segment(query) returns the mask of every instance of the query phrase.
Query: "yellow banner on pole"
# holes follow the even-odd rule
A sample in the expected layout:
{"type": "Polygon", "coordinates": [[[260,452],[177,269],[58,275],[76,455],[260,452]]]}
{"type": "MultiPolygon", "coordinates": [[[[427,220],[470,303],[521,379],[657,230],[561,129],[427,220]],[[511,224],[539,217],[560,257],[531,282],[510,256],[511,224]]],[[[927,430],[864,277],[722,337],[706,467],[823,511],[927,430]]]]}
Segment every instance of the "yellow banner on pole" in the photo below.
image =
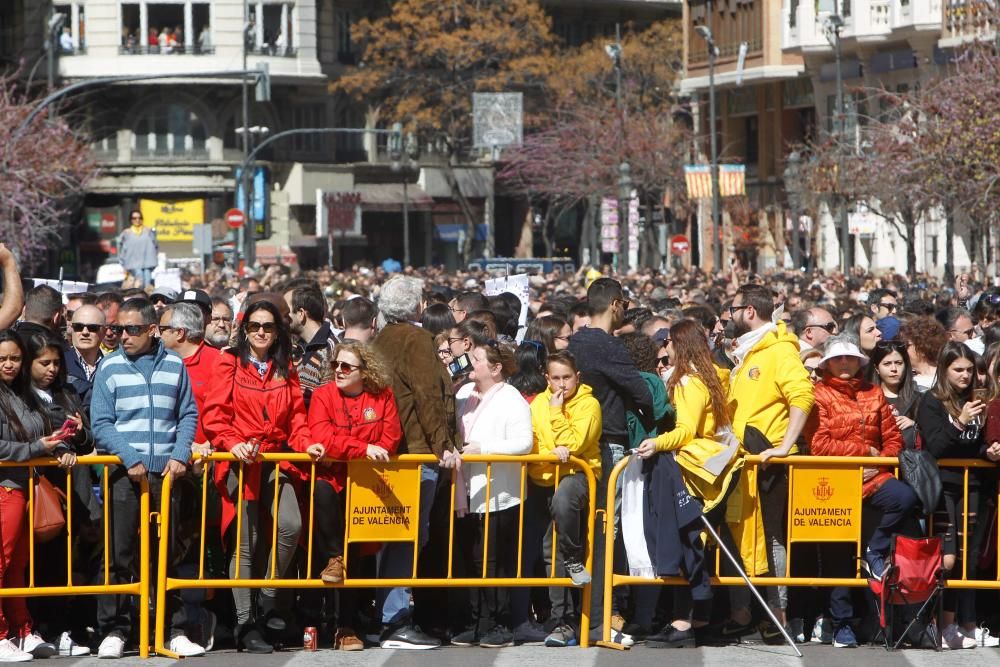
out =
{"type": "Polygon", "coordinates": [[[860,538],[861,524],[862,486],[861,474],[857,468],[831,468],[819,463],[815,466],[799,464],[790,466],[790,491],[791,495],[790,540],[823,542],[842,541],[856,542],[860,538]]]}
{"type": "Polygon", "coordinates": [[[194,235],[194,224],[205,224],[205,199],[200,199],[177,201],[160,201],[148,199],[140,199],[139,208],[143,216],[145,226],[153,228],[156,232],[157,240],[162,242],[181,241],[193,241],[194,235]]]}
{"type": "Polygon", "coordinates": [[[412,465],[390,464],[373,467],[368,459],[349,463],[349,476],[347,524],[348,542],[416,541],[419,521],[420,485],[420,467],[412,465]]]}

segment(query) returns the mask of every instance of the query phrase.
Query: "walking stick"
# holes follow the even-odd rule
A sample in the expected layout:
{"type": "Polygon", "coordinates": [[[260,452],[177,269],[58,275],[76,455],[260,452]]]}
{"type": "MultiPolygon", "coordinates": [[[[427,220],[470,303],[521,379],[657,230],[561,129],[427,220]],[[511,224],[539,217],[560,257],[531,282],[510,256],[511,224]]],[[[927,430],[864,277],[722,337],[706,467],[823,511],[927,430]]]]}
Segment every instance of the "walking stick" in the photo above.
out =
{"type": "Polygon", "coordinates": [[[798,657],[802,658],[803,656],[786,630],[783,624],[780,623],[758,590],[750,580],[744,570],[736,559],[720,538],[718,534],[706,517],[702,514],[701,519],[705,527],[713,537],[720,548],[739,573],[741,577],[765,610],[773,623],[778,627],[786,641],[793,649],[798,657]]]}

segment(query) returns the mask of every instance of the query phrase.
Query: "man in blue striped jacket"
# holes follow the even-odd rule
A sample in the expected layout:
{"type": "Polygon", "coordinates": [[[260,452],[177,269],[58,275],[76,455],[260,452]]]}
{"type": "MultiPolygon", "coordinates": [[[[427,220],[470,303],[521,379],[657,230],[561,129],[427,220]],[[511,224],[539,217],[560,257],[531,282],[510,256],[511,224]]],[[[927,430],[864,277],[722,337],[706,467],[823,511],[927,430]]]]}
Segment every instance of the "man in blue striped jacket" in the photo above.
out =
{"type": "MultiPolygon", "coordinates": [[[[182,359],[174,352],[167,350],[153,334],[158,322],[153,304],[145,298],[133,298],[125,302],[119,311],[117,329],[121,330],[121,347],[103,359],[94,377],[91,404],[91,419],[98,450],[118,456],[124,464],[110,469],[110,499],[110,537],[111,583],[129,583],[138,580],[140,485],[143,478],[148,479],[151,509],[159,508],[163,479],[169,474],[175,481],[186,473],[198,418],[197,409],[182,359]]],[[[98,600],[98,630],[105,635],[97,653],[99,658],[121,658],[132,627],[130,597],[107,595],[98,600]]],[[[187,622],[179,597],[173,594],[170,649],[184,656],[203,655],[204,649],[186,638],[183,630],[187,622]]]]}

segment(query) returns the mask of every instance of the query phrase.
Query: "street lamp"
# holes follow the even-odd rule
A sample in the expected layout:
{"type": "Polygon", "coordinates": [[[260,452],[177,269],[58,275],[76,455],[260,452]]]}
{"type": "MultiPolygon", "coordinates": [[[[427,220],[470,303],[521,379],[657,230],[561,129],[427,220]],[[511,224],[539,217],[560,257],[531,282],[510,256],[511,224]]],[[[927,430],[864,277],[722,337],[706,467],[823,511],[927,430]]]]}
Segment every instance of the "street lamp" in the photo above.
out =
{"type": "MultiPolygon", "coordinates": [[[[238,229],[236,246],[237,270],[239,269],[239,259],[242,254],[248,269],[255,261],[256,240],[255,236],[256,232],[253,215],[253,180],[245,168],[240,174],[240,183],[242,187],[243,197],[242,207],[245,217],[245,224],[238,229]]],[[[270,133],[270,129],[265,126],[235,127],[235,133],[242,138],[242,143],[248,155],[252,151],[255,138],[265,137],[270,133]]],[[[238,207],[240,202],[236,202],[238,207]]],[[[268,215],[265,210],[264,215],[268,215]]]]}
{"type": "Polygon", "coordinates": [[[403,175],[403,202],[402,206],[403,218],[403,233],[404,249],[403,264],[404,268],[411,265],[410,231],[408,200],[408,182],[411,165],[419,159],[420,152],[418,139],[414,133],[409,133],[403,138],[401,123],[394,123],[388,139],[387,145],[392,171],[401,171],[403,175]]]}
{"type": "Polygon", "coordinates": [[[708,49],[709,67],[709,104],[710,126],[711,175],[712,193],[712,219],[713,265],[715,271],[720,271],[722,263],[721,227],[718,150],[716,131],[715,61],[718,54],[718,49],[714,41],[711,29],[703,24],[695,27],[696,33],[705,40],[708,49]]]}
{"type": "MultiPolygon", "coordinates": [[[[843,84],[841,61],[841,39],[840,32],[844,25],[844,19],[839,14],[830,14],[825,17],[824,21],[825,37],[834,50],[836,73],[836,98],[832,126],[834,138],[839,143],[844,141],[845,122],[843,84]]],[[[837,189],[836,196],[839,206],[841,250],[841,264],[842,272],[846,275],[852,263],[851,258],[850,238],[846,202],[837,189]]],[[[842,167],[838,172],[838,179],[843,172],[842,167]]]]}
{"type": "Polygon", "coordinates": [[[784,181],[787,200],[791,215],[792,223],[791,237],[792,241],[792,258],[795,270],[801,270],[802,266],[801,255],[800,232],[801,188],[801,156],[797,151],[793,151],[786,157],[786,167],[784,171],[784,181]]]}
{"type": "Polygon", "coordinates": [[[619,173],[618,186],[619,234],[619,256],[618,269],[623,275],[629,267],[629,250],[630,246],[629,239],[629,205],[631,198],[633,185],[630,172],[630,165],[626,162],[621,162],[618,168],[619,173]]]}

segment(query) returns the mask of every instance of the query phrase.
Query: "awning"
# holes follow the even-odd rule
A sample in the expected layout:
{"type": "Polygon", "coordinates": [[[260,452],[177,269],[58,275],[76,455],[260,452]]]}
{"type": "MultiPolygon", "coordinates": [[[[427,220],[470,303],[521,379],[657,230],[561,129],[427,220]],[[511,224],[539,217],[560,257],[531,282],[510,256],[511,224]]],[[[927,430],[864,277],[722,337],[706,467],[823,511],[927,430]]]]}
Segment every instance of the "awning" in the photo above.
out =
{"type": "MultiPolygon", "coordinates": [[[[397,212],[402,211],[404,196],[404,187],[402,183],[396,184],[392,183],[386,184],[356,183],[352,190],[360,193],[362,198],[361,205],[363,210],[368,211],[397,212]]],[[[416,184],[406,185],[406,197],[410,211],[430,211],[434,202],[432,198],[416,184]]]]}

